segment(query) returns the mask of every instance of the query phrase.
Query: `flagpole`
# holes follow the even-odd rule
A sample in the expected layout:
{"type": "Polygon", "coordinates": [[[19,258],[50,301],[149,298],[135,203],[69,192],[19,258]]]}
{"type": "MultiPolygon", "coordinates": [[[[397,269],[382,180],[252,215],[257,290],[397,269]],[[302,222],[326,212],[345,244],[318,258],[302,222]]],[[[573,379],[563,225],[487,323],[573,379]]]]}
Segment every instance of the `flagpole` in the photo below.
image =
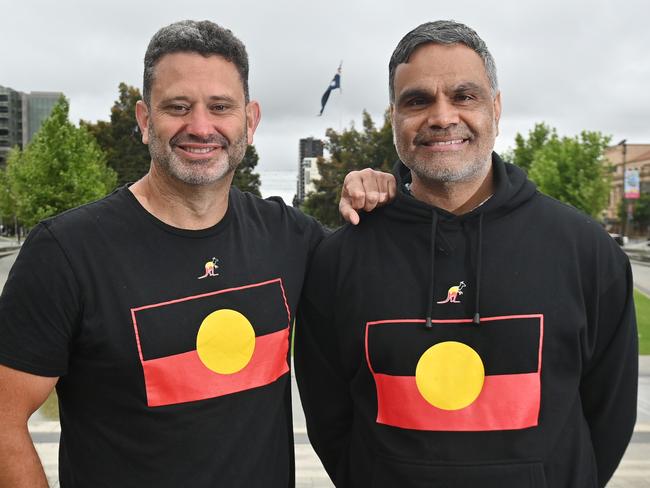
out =
{"type": "MultiPolygon", "coordinates": [[[[341,100],[339,105],[339,133],[342,133],[343,130],[342,125],[342,115],[343,111],[342,109],[343,101],[341,100]]],[[[340,75],[341,73],[343,60],[341,60],[337,71],[340,75]]],[[[342,89],[339,85],[339,91],[342,98],[342,89]]]]}

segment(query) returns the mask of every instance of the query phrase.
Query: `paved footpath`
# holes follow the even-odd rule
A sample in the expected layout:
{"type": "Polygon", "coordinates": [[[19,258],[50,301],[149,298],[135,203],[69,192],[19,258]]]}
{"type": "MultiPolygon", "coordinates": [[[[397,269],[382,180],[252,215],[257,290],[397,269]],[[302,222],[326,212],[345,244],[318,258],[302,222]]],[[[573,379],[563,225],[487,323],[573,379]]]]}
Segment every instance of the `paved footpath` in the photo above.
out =
{"type": "MultiPolygon", "coordinates": [[[[650,488],[650,356],[640,356],[638,419],[632,441],[612,481],[608,484],[608,488],[650,488]]],[[[306,432],[304,416],[301,408],[295,381],[292,381],[297,488],[329,488],[333,487],[309,443],[306,432]]],[[[58,421],[46,420],[40,412],[36,412],[30,420],[29,427],[38,453],[43,463],[51,487],[58,487],[57,457],[60,429],[58,421]]],[[[642,268],[634,264],[635,283],[639,278],[639,288],[650,291],[650,267],[642,268]]],[[[15,258],[15,254],[0,259],[0,287],[4,284],[9,269],[15,258]]]]}

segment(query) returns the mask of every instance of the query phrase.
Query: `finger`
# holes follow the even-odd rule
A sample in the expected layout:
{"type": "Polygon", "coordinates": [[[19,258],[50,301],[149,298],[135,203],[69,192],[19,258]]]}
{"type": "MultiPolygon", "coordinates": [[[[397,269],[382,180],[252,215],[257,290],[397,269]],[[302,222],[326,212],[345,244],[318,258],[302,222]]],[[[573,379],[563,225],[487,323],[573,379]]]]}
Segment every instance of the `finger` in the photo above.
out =
{"type": "Polygon", "coordinates": [[[381,173],[381,186],[382,190],[380,194],[380,200],[379,204],[382,205],[388,203],[393,200],[396,194],[396,183],[395,179],[393,175],[388,173],[381,173]]]}
{"type": "Polygon", "coordinates": [[[355,209],[363,208],[365,204],[365,191],[361,177],[358,171],[354,171],[345,176],[341,197],[341,201],[346,200],[355,209]]]}
{"type": "Polygon", "coordinates": [[[397,184],[394,175],[390,174],[388,174],[388,191],[389,201],[391,201],[396,197],[397,191],[397,184]]]}
{"type": "Polygon", "coordinates": [[[362,208],[366,211],[371,211],[376,207],[380,200],[381,186],[381,173],[380,173],[369,168],[360,171],[361,180],[365,194],[365,201],[363,207],[355,207],[358,208],[362,208]]]}
{"type": "Polygon", "coordinates": [[[346,200],[341,200],[339,204],[339,211],[341,215],[345,221],[350,223],[353,225],[357,225],[360,220],[358,213],[350,205],[346,200]]]}

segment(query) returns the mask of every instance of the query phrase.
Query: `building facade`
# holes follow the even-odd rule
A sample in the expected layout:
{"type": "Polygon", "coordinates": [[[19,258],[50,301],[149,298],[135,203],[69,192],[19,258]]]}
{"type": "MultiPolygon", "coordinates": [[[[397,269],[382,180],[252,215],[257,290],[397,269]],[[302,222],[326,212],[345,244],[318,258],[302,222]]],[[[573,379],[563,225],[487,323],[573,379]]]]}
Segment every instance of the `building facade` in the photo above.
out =
{"type": "Polygon", "coordinates": [[[63,94],[59,92],[39,92],[23,93],[7,87],[0,86],[0,167],[5,166],[8,153],[12,147],[17,146],[22,149],[29,143],[40,128],[43,122],[50,114],[55,104],[63,94]]]}
{"type": "MultiPolygon", "coordinates": [[[[623,232],[623,224],[620,220],[619,211],[624,195],[624,171],[637,170],[639,178],[639,189],[641,194],[650,193],[650,144],[629,144],[622,142],[605,150],[606,162],[612,166],[612,174],[609,203],[604,216],[604,220],[607,227],[616,232],[623,232]]],[[[628,214],[633,215],[635,200],[627,199],[628,214]]],[[[628,235],[631,229],[627,229],[628,235]]]]}
{"type": "Polygon", "coordinates": [[[303,182],[304,192],[305,196],[312,192],[315,192],[316,190],[315,182],[321,179],[320,173],[318,169],[318,157],[307,157],[303,159],[302,168],[303,166],[303,182]]]}
{"type": "MultiPolygon", "coordinates": [[[[324,144],[322,140],[311,137],[299,139],[299,168],[298,172],[296,196],[294,200],[294,206],[302,204],[308,192],[306,189],[305,168],[312,168],[312,161],[304,162],[305,159],[323,157],[324,144]]],[[[316,168],[316,173],[318,172],[316,168]]]]}

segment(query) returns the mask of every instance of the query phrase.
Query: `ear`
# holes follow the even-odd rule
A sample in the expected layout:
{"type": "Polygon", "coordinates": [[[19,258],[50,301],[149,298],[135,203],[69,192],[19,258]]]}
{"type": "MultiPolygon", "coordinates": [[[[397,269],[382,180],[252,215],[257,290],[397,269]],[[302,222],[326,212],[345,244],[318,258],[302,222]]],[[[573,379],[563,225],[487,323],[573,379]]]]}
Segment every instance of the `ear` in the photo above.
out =
{"type": "Polygon", "coordinates": [[[499,124],[502,106],[501,105],[501,95],[498,91],[494,100],[494,112],[496,131],[496,135],[499,135],[499,124]]]}
{"type": "Polygon", "coordinates": [[[135,111],[136,118],[140,131],[142,135],[142,141],[145,145],[149,143],[149,136],[148,132],[149,122],[149,110],[146,104],[142,100],[138,100],[136,104],[135,111]]]}
{"type": "Polygon", "coordinates": [[[249,145],[253,143],[253,137],[256,130],[259,124],[261,117],[261,111],[260,106],[258,102],[253,100],[248,103],[246,107],[247,131],[247,142],[249,145]]]}

